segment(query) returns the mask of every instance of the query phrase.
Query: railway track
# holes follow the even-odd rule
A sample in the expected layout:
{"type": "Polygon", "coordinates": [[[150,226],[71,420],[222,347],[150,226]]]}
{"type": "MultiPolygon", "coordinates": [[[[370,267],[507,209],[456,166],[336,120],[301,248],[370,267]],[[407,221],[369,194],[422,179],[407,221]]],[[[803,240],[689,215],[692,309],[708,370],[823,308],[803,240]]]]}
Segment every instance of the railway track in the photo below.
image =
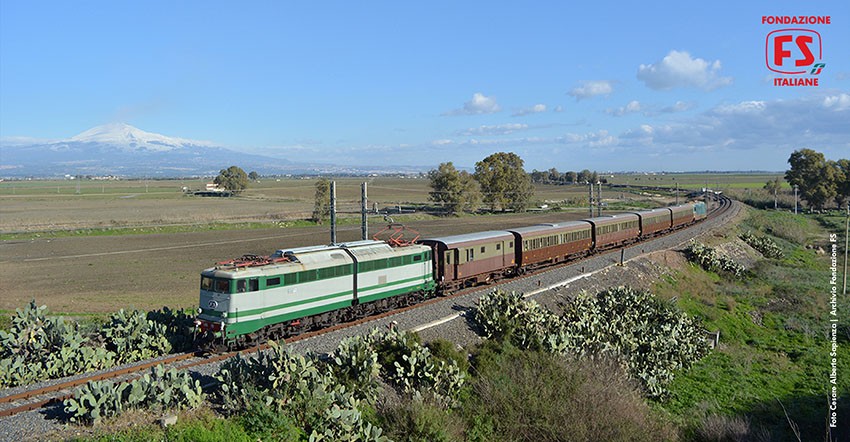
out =
{"type": "MultiPolygon", "coordinates": [[[[0,419],[59,403],[73,396],[75,388],[92,381],[111,380],[119,382],[128,382],[140,377],[151,368],[161,364],[167,367],[182,370],[197,366],[219,362],[239,354],[249,354],[269,348],[267,343],[250,348],[211,355],[201,355],[194,353],[184,353],[171,355],[143,363],[85,376],[40,387],[35,386],[22,392],[0,396],[0,419]]],[[[285,339],[289,344],[320,335],[378,320],[393,315],[481,290],[482,286],[476,286],[456,291],[450,295],[432,298],[414,305],[388,311],[360,319],[305,333],[285,339]]],[[[734,206],[732,200],[721,195],[715,198],[716,205],[708,212],[705,222],[719,218],[729,212],[734,206]]],[[[496,287],[507,282],[518,281],[535,277],[534,272],[512,278],[495,282],[486,287],[496,287]]],[[[549,270],[572,265],[586,258],[544,268],[549,270]]],[[[610,249],[598,254],[611,253],[610,249]]]]}

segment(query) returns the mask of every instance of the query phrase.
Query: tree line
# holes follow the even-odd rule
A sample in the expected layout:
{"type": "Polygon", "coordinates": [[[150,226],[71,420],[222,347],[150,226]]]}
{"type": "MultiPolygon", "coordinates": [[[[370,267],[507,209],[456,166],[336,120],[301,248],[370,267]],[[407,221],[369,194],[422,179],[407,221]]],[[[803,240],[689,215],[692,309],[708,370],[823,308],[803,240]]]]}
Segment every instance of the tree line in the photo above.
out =
{"type": "Polygon", "coordinates": [[[578,172],[572,171],[560,172],[555,168],[551,168],[545,171],[539,171],[535,169],[531,173],[531,179],[533,183],[546,184],[566,184],[589,183],[607,183],[607,178],[600,178],[597,172],[586,169],[578,172]]]}
{"type": "Polygon", "coordinates": [[[429,200],[439,204],[449,213],[468,212],[476,210],[482,202],[494,211],[525,211],[533,196],[534,190],[531,177],[524,169],[524,161],[515,153],[497,152],[476,163],[474,173],[457,170],[452,162],[442,163],[437,168],[430,171],[428,176],[432,190],[429,194],[429,200]]]}
{"type": "MultiPolygon", "coordinates": [[[[796,186],[800,196],[813,210],[822,210],[833,203],[840,208],[845,207],[850,201],[850,159],[829,160],[821,153],[811,149],[806,148],[793,151],[788,160],[790,167],[785,174],[785,179],[792,187],[796,186]]],[[[778,179],[765,185],[765,189],[774,192],[778,191],[779,184],[778,179]]]]}

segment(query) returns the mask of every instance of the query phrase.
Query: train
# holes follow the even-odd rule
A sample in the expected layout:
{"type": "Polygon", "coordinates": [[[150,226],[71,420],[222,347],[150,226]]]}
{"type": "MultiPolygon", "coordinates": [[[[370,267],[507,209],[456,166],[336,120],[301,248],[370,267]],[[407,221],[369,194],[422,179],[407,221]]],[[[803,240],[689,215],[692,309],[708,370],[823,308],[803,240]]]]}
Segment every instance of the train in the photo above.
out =
{"type": "Polygon", "coordinates": [[[540,224],[517,228],[421,239],[405,244],[394,241],[366,240],[337,244],[281,249],[268,256],[245,255],[237,259],[221,262],[201,272],[199,309],[195,322],[200,341],[228,348],[248,346],[270,339],[279,339],[420,302],[430,297],[449,294],[460,289],[516,276],[606,250],[624,246],[698,222],[707,216],[706,203],[692,202],[680,205],[650,210],[595,217],[569,222],[540,224]]]}

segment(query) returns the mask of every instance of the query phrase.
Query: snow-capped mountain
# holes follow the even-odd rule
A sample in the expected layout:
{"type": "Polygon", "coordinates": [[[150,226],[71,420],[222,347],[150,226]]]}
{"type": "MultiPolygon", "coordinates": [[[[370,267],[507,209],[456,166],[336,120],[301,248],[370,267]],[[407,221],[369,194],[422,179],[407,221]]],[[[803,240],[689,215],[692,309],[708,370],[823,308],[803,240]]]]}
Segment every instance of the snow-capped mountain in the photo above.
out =
{"type": "Polygon", "coordinates": [[[246,172],[255,171],[261,174],[346,174],[418,172],[420,168],[381,165],[372,167],[340,166],[302,162],[298,163],[278,158],[243,153],[208,142],[167,136],[145,131],[124,123],[115,123],[95,127],[64,140],[41,140],[25,137],[0,138],[0,177],[20,178],[25,177],[53,177],[67,175],[98,175],[164,177],[206,176],[217,175],[219,171],[233,165],[243,168],[246,172]]]}
{"type": "Polygon", "coordinates": [[[124,123],[113,123],[92,128],[70,138],[62,140],[25,143],[20,139],[0,140],[0,176],[17,177],[26,176],[89,175],[156,176],[165,177],[199,175],[213,175],[235,163],[247,171],[254,170],[263,173],[282,173],[292,167],[290,161],[242,153],[206,142],[174,137],[148,132],[124,123]]]}
{"type": "Polygon", "coordinates": [[[213,147],[212,143],[172,137],[144,131],[125,123],[113,123],[92,128],[70,138],[67,142],[88,143],[96,143],[105,144],[130,150],[168,151],[193,146],[200,146],[213,147]]]}

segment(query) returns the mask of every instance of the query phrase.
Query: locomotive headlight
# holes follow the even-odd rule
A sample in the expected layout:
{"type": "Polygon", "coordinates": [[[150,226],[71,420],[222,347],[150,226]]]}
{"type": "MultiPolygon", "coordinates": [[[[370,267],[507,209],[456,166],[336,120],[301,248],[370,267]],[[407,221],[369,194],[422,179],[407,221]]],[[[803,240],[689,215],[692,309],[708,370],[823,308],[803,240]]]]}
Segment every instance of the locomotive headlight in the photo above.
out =
{"type": "Polygon", "coordinates": [[[227,316],[227,312],[225,311],[226,312],[222,312],[222,318],[226,318],[227,316]]]}
{"type": "Polygon", "coordinates": [[[202,314],[203,313],[203,309],[199,307],[197,310],[198,315],[199,314],[202,314]]]}

